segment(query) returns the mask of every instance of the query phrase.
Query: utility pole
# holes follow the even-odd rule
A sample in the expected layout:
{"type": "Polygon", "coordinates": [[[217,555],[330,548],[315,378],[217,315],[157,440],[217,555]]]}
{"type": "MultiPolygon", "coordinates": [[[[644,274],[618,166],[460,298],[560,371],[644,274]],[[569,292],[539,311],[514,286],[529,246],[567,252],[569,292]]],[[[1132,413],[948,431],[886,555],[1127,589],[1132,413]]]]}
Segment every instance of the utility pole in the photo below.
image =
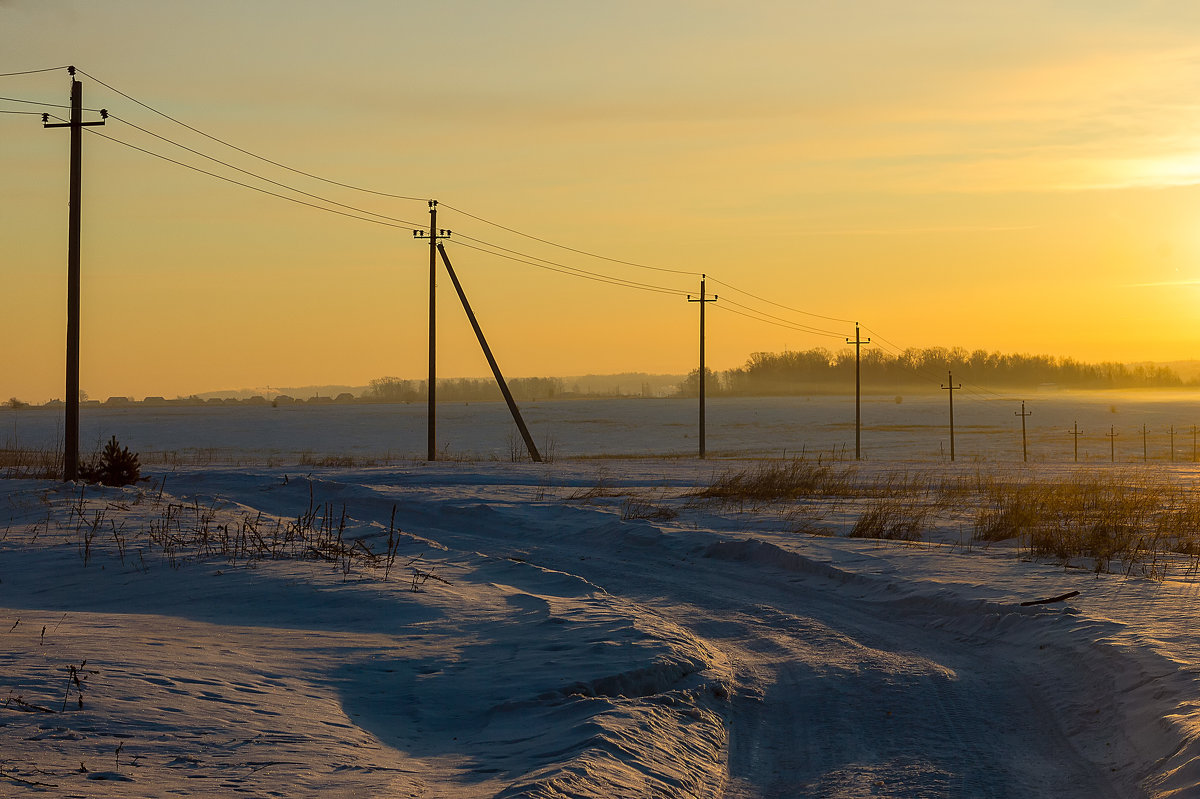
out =
{"type": "Polygon", "coordinates": [[[1170,462],[1174,463],[1175,459],[1175,433],[1173,425],[1170,428],[1170,462]]]}
{"type": "Polygon", "coordinates": [[[77,478],[79,455],[79,374],[80,352],[80,314],[81,184],[82,170],[81,165],[82,127],[103,125],[108,111],[101,109],[101,121],[82,122],[82,83],[74,78],[76,70],[72,65],[68,70],[72,78],[69,121],[65,123],[49,123],[49,114],[43,114],[43,128],[70,127],[70,197],[69,204],[66,380],[63,481],[73,481],[77,478]]]}
{"type": "Polygon", "coordinates": [[[953,410],[953,392],[962,388],[961,384],[957,386],[953,385],[952,372],[948,369],[948,380],[949,384],[941,386],[941,390],[948,390],[950,401],[949,405],[950,453],[950,458],[952,462],[955,460],[954,419],[953,410]]]}
{"type": "Polygon", "coordinates": [[[1193,451],[1193,456],[1192,461],[1193,463],[1197,462],[1197,433],[1198,429],[1196,425],[1192,425],[1193,451]]]}
{"type": "MultiPolygon", "coordinates": [[[[479,343],[490,366],[530,455],[532,461],[541,462],[540,455],[488,344],[445,250],[443,244],[437,243],[437,249],[459,297],[479,343]]],[[[443,235],[449,235],[447,230],[443,235]]]]}
{"type": "Polygon", "coordinates": [[[1115,462],[1115,439],[1119,434],[1115,434],[1115,426],[1110,425],[1110,433],[1104,435],[1110,438],[1110,462],[1115,462]]]}
{"type": "Polygon", "coordinates": [[[1078,424],[1076,420],[1074,423],[1073,430],[1067,431],[1068,435],[1072,435],[1074,439],[1074,462],[1078,463],[1078,442],[1079,436],[1083,434],[1078,428],[1078,424]]]}
{"type": "Polygon", "coordinates": [[[1022,426],[1022,436],[1023,462],[1027,463],[1027,449],[1026,426],[1026,418],[1032,415],[1032,412],[1026,412],[1025,407],[1025,402],[1022,400],[1020,413],[1014,411],[1014,415],[1021,416],[1022,426]]]}
{"type": "Polygon", "coordinates": [[[429,200],[430,222],[429,231],[413,230],[414,239],[429,238],[429,260],[428,361],[427,398],[427,461],[437,460],[436,437],[436,286],[437,246],[439,236],[448,237],[451,231],[437,229],[436,219],[438,200],[429,200]]]}
{"type": "Polygon", "coordinates": [[[699,458],[704,459],[706,454],[705,441],[705,391],[706,385],[705,346],[705,307],[707,303],[717,301],[718,295],[707,298],[705,290],[705,275],[702,274],[699,297],[694,299],[689,294],[688,301],[699,303],[699,441],[699,458]]]}
{"type": "Polygon", "coordinates": [[[1148,461],[1147,450],[1147,426],[1143,423],[1143,463],[1146,463],[1148,461]]]}
{"type": "Polygon", "coordinates": [[[860,326],[856,321],[856,335],[853,342],[846,338],[846,342],[855,344],[855,378],[856,382],[855,401],[855,425],[856,461],[861,459],[861,419],[860,410],[861,392],[860,369],[860,345],[870,343],[870,338],[862,340],[860,334],[860,326]]]}

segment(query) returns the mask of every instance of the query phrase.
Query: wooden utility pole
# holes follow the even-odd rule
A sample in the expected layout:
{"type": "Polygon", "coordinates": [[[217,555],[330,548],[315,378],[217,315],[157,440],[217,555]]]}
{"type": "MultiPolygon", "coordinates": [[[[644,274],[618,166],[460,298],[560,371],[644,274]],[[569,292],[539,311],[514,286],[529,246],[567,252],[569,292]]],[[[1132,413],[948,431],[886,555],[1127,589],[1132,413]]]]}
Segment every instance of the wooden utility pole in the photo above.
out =
{"type": "Polygon", "coordinates": [[[1173,425],[1170,428],[1170,462],[1174,463],[1175,459],[1175,431],[1173,425]]]}
{"type": "Polygon", "coordinates": [[[75,67],[68,68],[72,77],[69,121],[65,123],[49,123],[47,114],[43,114],[43,128],[70,127],[70,197],[69,204],[66,381],[63,476],[63,481],[74,481],[78,474],[79,452],[79,408],[80,316],[81,186],[82,170],[81,165],[82,127],[103,125],[108,111],[101,109],[102,121],[82,122],[82,83],[74,78],[75,67]]]}
{"type": "Polygon", "coordinates": [[[1115,434],[1115,426],[1110,425],[1110,432],[1106,436],[1110,438],[1110,462],[1115,462],[1115,439],[1119,434],[1115,434]]]}
{"type": "Polygon", "coordinates": [[[1143,423],[1143,463],[1148,462],[1147,439],[1147,432],[1148,434],[1147,426],[1143,423]]]}
{"type": "Polygon", "coordinates": [[[1072,435],[1074,439],[1074,461],[1078,463],[1078,442],[1079,436],[1083,434],[1078,428],[1077,420],[1074,424],[1073,430],[1068,431],[1068,435],[1072,435]]]}
{"type": "Polygon", "coordinates": [[[436,295],[437,249],[439,233],[443,236],[448,236],[450,231],[438,230],[436,220],[438,200],[429,200],[430,226],[428,231],[418,230],[413,231],[414,238],[428,238],[429,244],[428,364],[427,393],[427,461],[435,461],[437,456],[436,441],[436,295]]]}
{"type": "Polygon", "coordinates": [[[705,307],[707,303],[717,301],[718,295],[707,298],[705,290],[705,275],[702,274],[699,297],[695,298],[688,294],[688,302],[699,302],[699,421],[699,458],[704,460],[706,453],[705,439],[706,433],[705,408],[706,375],[705,356],[705,307]]]}
{"type": "Polygon", "coordinates": [[[1014,415],[1021,416],[1022,428],[1022,438],[1023,462],[1027,463],[1027,449],[1026,426],[1026,418],[1032,415],[1032,412],[1026,412],[1025,407],[1025,402],[1022,400],[1020,412],[1014,412],[1014,415]]]}
{"type": "Polygon", "coordinates": [[[532,461],[541,463],[541,458],[519,410],[486,340],[448,257],[443,245],[439,242],[436,247],[454,286],[480,345],[491,368],[529,453],[532,461]]]}
{"type": "Polygon", "coordinates": [[[871,339],[861,340],[859,323],[856,322],[856,333],[854,341],[846,338],[846,343],[853,343],[855,347],[855,354],[856,358],[855,365],[855,426],[856,460],[861,460],[861,416],[860,412],[861,394],[860,365],[860,345],[870,343],[871,339]]]}
{"type": "Polygon", "coordinates": [[[941,390],[948,390],[950,399],[949,406],[950,453],[950,458],[953,463],[955,459],[954,417],[953,412],[953,392],[962,388],[961,384],[957,386],[953,385],[952,372],[948,370],[948,385],[941,386],[941,390]]]}

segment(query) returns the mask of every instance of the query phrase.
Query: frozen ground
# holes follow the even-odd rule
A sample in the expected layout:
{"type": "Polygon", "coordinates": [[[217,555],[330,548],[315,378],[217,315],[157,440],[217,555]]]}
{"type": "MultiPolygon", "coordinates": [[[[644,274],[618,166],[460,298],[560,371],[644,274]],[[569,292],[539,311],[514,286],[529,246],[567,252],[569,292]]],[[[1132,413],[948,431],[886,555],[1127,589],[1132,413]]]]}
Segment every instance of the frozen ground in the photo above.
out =
{"type": "Polygon", "coordinates": [[[181,795],[471,797],[1185,797],[1199,793],[1197,584],[1184,561],[1157,580],[1023,561],[1011,546],[976,547],[950,517],[929,534],[943,543],[909,545],[795,533],[794,509],[770,506],[735,508],[698,503],[687,495],[736,463],[649,459],[548,463],[444,463],[300,473],[280,466],[174,470],[137,489],[87,489],[37,481],[0,480],[0,795],[143,797],[181,795]],[[1019,602],[1079,591],[1070,602],[1024,607],[1019,602]]]}

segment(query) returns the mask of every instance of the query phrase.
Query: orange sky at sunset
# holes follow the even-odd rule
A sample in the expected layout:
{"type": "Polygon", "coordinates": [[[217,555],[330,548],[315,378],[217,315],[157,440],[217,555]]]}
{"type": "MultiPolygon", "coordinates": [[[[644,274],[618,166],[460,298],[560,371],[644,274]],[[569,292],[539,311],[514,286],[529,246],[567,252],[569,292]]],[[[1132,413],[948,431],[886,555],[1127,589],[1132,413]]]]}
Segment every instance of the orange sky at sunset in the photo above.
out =
{"type": "MultiPolygon", "coordinates": [[[[447,248],[506,376],[638,371],[683,373],[696,366],[698,274],[709,274],[708,365],[718,370],[742,364],[751,351],[843,346],[858,319],[885,346],[951,346],[1126,361],[1200,359],[1200,6],[1192,2],[747,2],[393,2],[76,2],[0,0],[0,74],[74,65],[83,70],[84,106],[114,115],[84,137],[82,386],[94,397],[186,394],[214,389],[331,383],[362,384],[382,375],[424,376],[428,254],[407,223],[428,224],[426,197],[443,202],[438,225],[456,231],[447,248]],[[291,202],[169,163],[122,142],[279,194],[350,213],[390,216],[385,226],[291,202]],[[333,185],[257,160],[154,113],[123,95],[264,158],[340,183],[419,199],[402,200],[333,185]],[[531,266],[533,258],[667,291],[613,285],[531,266]]],[[[42,402],[63,393],[69,135],[40,125],[42,110],[65,117],[70,78],[63,69],[0,78],[0,112],[0,128],[0,277],[4,287],[2,396],[42,402]]],[[[439,376],[484,375],[488,371],[447,279],[439,283],[439,376]]]]}

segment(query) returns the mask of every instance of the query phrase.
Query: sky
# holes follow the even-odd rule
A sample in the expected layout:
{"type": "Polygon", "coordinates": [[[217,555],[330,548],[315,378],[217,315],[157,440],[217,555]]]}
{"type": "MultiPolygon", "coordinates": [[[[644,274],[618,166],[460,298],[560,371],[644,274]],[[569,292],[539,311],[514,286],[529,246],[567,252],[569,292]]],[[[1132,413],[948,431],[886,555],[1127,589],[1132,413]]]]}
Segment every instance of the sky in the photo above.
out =
{"type": "MultiPolygon", "coordinates": [[[[857,322],[883,348],[945,346],[1123,361],[1200,359],[1200,225],[1200,5],[1189,1],[964,3],[938,0],[827,2],[398,2],[391,0],[214,2],[0,0],[0,112],[0,128],[0,283],[2,287],[0,395],[39,402],[63,395],[69,133],[41,126],[41,111],[65,117],[70,88],[66,64],[81,69],[85,108],[109,110],[106,125],[87,129],[83,142],[81,386],[94,398],[186,395],[210,390],[338,383],[356,386],[385,375],[422,379],[427,371],[429,248],[410,231],[429,224],[427,199],[439,200],[438,226],[453,230],[446,249],[506,376],[688,371],[697,367],[699,277],[705,273],[707,366],[739,367],[752,352],[844,347],[857,322]],[[134,147],[264,190],[256,190],[187,168],[134,147]]],[[[440,270],[437,288],[438,376],[483,376],[489,371],[451,285],[440,270]]]]}

